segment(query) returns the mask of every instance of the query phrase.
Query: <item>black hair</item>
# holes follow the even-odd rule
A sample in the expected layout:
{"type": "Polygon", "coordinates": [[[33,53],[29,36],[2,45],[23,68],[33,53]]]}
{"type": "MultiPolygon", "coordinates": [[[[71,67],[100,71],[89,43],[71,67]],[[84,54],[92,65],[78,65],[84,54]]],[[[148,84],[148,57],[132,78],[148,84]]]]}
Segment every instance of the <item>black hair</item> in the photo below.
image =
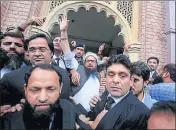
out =
{"type": "Polygon", "coordinates": [[[156,57],[149,57],[147,60],[147,64],[150,59],[154,59],[158,62],[156,63],[159,64],[159,59],[156,57]]]}
{"type": "Polygon", "coordinates": [[[59,82],[61,85],[62,81],[62,77],[60,73],[57,68],[58,67],[50,64],[40,64],[36,65],[32,67],[26,72],[25,77],[25,83],[27,87],[28,81],[32,73],[36,68],[40,68],[46,70],[52,70],[56,72],[58,74],[59,78],[59,82]]]}
{"type": "Polygon", "coordinates": [[[54,48],[53,43],[51,37],[44,35],[46,34],[40,33],[36,33],[38,34],[33,34],[32,36],[25,40],[24,47],[25,50],[28,50],[29,43],[30,41],[35,39],[38,38],[42,38],[46,39],[47,42],[50,49],[53,54],[54,52],[54,48]]]}
{"type": "Polygon", "coordinates": [[[57,35],[52,35],[51,37],[52,41],[57,37],[61,37],[61,35],[59,34],[55,34],[57,35]]]}
{"type": "Polygon", "coordinates": [[[164,82],[161,76],[156,76],[151,84],[155,84],[162,83],[164,82]]]}
{"type": "MultiPolygon", "coordinates": [[[[1,33],[0,38],[1,41],[3,39],[7,36],[16,38],[20,38],[24,44],[24,37],[23,33],[17,30],[18,29],[14,29],[9,31],[8,31],[4,33],[1,33]]],[[[1,43],[0,42],[0,44],[1,44],[1,43]]]]}
{"type": "Polygon", "coordinates": [[[149,79],[150,75],[150,68],[149,67],[145,62],[141,61],[137,61],[137,62],[132,63],[130,69],[130,73],[131,75],[136,74],[138,76],[142,76],[143,80],[146,81],[149,79]]]}
{"type": "Polygon", "coordinates": [[[109,59],[106,66],[107,68],[113,64],[121,64],[125,66],[126,68],[130,69],[131,61],[130,60],[126,55],[122,54],[117,54],[119,55],[112,55],[109,59]]]}
{"type": "Polygon", "coordinates": [[[170,77],[175,83],[176,81],[176,64],[175,64],[172,63],[168,64],[164,66],[164,70],[168,71],[170,73],[170,77]]]}
{"type": "Polygon", "coordinates": [[[162,113],[171,114],[175,116],[176,112],[176,102],[174,101],[159,101],[161,102],[156,102],[152,107],[150,111],[150,115],[152,115],[154,113],[162,113]]]}

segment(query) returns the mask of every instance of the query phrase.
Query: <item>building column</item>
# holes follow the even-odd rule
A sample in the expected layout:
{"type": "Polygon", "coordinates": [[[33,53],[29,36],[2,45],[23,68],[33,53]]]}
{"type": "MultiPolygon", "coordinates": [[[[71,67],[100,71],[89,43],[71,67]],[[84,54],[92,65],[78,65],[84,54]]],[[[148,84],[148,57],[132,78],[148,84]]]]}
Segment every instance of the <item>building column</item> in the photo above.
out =
{"type": "Polygon", "coordinates": [[[166,32],[165,32],[167,39],[167,46],[168,50],[167,63],[174,63],[176,62],[175,53],[176,49],[175,51],[175,37],[176,33],[175,26],[175,1],[165,1],[166,9],[166,32]]]}

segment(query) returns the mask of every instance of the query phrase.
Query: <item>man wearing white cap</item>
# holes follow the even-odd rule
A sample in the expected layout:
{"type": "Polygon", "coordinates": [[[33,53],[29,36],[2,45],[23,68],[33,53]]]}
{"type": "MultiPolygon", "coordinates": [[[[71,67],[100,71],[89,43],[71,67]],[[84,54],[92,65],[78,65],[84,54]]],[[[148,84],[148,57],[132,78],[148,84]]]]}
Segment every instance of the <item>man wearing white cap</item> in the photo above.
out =
{"type": "Polygon", "coordinates": [[[79,65],[78,69],[77,70],[80,75],[80,84],[76,86],[72,86],[72,95],[75,100],[79,103],[88,111],[90,111],[90,109],[89,102],[91,98],[95,95],[99,95],[100,77],[99,73],[97,71],[97,66],[98,58],[96,54],[91,52],[88,52],[84,55],[83,60],[84,66],[79,65]]]}

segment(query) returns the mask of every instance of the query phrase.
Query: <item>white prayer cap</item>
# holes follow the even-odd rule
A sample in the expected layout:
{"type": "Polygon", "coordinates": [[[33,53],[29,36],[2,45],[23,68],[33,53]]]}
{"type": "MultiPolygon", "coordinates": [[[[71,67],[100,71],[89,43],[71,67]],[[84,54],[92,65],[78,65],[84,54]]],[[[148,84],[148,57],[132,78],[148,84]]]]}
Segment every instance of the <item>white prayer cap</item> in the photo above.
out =
{"type": "Polygon", "coordinates": [[[96,58],[95,59],[97,60],[98,63],[98,57],[95,53],[91,52],[87,52],[83,57],[83,63],[85,63],[85,61],[88,56],[92,56],[96,58]]]}

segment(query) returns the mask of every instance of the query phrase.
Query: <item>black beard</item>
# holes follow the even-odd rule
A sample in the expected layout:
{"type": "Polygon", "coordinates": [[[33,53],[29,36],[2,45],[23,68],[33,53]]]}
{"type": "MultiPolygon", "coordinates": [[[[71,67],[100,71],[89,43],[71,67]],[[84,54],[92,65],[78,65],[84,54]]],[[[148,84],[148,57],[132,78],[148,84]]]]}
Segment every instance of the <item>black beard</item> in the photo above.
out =
{"type": "Polygon", "coordinates": [[[82,56],[79,55],[81,54],[76,53],[75,56],[75,58],[78,62],[78,64],[81,64],[83,60],[82,56]]]}
{"type": "Polygon", "coordinates": [[[59,98],[55,103],[50,105],[50,109],[42,111],[35,111],[35,107],[32,107],[26,99],[26,101],[24,105],[23,118],[26,129],[47,129],[49,128],[50,118],[50,117],[52,113],[56,113],[59,107],[59,98]]]}
{"type": "Polygon", "coordinates": [[[49,105],[49,109],[45,110],[36,110],[36,107],[32,107],[26,99],[25,108],[27,108],[28,109],[32,116],[36,119],[45,119],[49,118],[52,113],[56,111],[54,110],[58,108],[58,104],[59,100],[56,101],[56,103],[52,104],[49,105]]]}
{"type": "Polygon", "coordinates": [[[96,72],[98,70],[96,68],[91,70],[85,67],[84,67],[87,73],[87,74],[91,74],[96,72]]]}
{"type": "Polygon", "coordinates": [[[11,70],[14,70],[20,68],[23,62],[23,54],[18,54],[20,55],[15,55],[10,58],[6,65],[7,68],[11,70]]]}

